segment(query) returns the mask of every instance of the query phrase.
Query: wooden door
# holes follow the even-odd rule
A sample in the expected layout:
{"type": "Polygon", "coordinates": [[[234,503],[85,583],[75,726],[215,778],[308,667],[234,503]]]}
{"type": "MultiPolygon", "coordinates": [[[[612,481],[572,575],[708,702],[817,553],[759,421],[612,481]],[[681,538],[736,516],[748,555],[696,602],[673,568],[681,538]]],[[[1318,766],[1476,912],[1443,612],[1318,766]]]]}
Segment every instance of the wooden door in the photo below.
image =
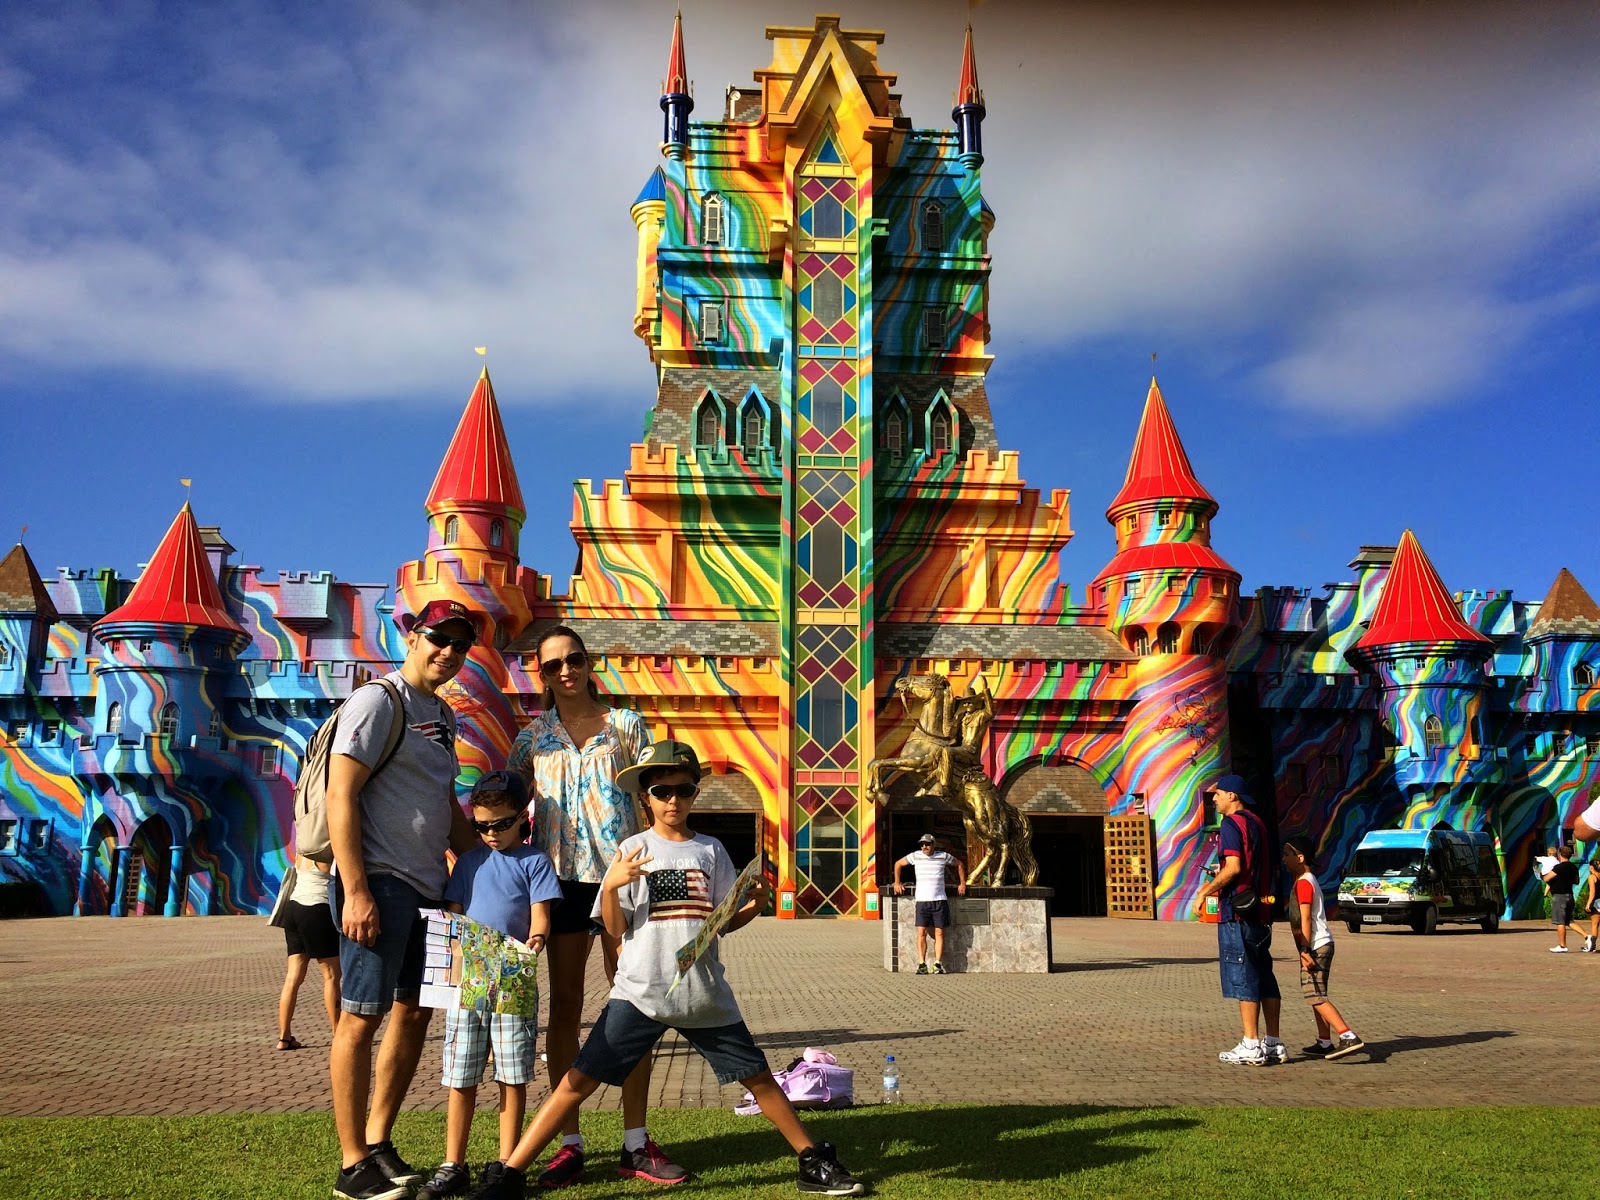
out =
{"type": "Polygon", "coordinates": [[[1153,888],[1155,873],[1152,820],[1147,816],[1136,814],[1105,818],[1105,835],[1107,915],[1111,917],[1155,919],[1153,888]]]}

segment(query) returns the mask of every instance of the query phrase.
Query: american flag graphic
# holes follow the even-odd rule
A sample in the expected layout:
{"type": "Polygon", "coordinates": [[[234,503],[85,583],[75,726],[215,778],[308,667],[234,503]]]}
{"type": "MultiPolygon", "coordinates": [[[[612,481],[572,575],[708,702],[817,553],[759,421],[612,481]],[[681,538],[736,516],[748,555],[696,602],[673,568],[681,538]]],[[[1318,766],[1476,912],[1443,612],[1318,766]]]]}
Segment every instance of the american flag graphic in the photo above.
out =
{"type": "Polygon", "coordinates": [[[649,873],[649,920],[688,919],[705,920],[713,911],[708,875],[699,868],[659,869],[649,873]]]}

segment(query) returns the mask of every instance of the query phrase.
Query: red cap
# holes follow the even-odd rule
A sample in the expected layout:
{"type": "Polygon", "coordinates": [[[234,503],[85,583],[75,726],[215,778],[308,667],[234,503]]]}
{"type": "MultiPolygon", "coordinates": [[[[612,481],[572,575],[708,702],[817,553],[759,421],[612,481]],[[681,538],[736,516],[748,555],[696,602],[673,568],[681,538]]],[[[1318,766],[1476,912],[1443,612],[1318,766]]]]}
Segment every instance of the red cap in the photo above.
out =
{"type": "Polygon", "coordinates": [[[441,599],[427,602],[417,614],[402,619],[403,628],[408,633],[420,626],[435,627],[453,620],[465,621],[471,625],[477,635],[482,633],[482,614],[475,612],[458,600],[441,599]]]}

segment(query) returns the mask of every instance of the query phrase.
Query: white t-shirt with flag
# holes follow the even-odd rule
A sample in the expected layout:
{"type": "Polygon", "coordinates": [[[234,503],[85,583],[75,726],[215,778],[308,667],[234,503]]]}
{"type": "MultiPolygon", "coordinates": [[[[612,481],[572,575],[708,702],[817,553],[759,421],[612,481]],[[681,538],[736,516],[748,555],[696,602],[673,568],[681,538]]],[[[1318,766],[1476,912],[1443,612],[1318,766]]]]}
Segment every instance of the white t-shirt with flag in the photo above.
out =
{"type": "Polygon", "coordinates": [[[915,901],[920,902],[929,902],[947,899],[946,885],[948,869],[958,861],[951,855],[942,851],[935,851],[929,855],[920,849],[907,856],[907,860],[913,866],[915,873],[915,901]]]}

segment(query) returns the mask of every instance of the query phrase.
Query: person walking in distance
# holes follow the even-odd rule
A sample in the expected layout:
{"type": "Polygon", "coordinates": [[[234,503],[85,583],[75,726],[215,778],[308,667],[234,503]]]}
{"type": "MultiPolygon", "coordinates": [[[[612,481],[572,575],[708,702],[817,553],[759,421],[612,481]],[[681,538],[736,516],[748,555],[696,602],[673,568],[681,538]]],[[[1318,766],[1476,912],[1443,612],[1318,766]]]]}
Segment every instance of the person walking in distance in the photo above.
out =
{"type": "Polygon", "coordinates": [[[401,667],[387,677],[402,697],[404,732],[392,759],[375,775],[395,716],[388,690],[376,686],[360,687],[342,706],[331,748],[326,795],[328,827],[335,863],[331,902],[340,933],[341,1005],[330,1061],[334,1113],[342,1159],[333,1194],[336,1200],[398,1200],[411,1194],[423,1177],[400,1157],[391,1140],[392,1126],[414,1076],[432,1010],[419,1004],[425,945],[425,924],[418,909],[441,907],[447,879],[446,850],[466,854],[478,841],[453,791],[458,770],[454,714],[437,692],[460,671],[477,638],[482,617],[457,600],[435,600],[403,622],[407,654],[401,667]],[[387,1013],[390,1022],[374,1064],[374,1038],[387,1013]]]}
{"type": "Polygon", "coordinates": [[[1578,867],[1571,861],[1575,848],[1569,843],[1563,843],[1557,849],[1557,862],[1542,877],[1550,894],[1551,920],[1557,931],[1557,945],[1550,948],[1552,953],[1569,953],[1567,942],[1572,920],[1574,901],[1573,895],[1578,879],[1578,867]]]}
{"type": "Polygon", "coordinates": [[[1267,829],[1252,810],[1255,801],[1248,794],[1246,781],[1238,774],[1226,774],[1210,788],[1221,822],[1219,837],[1220,866],[1216,876],[1200,888],[1195,901],[1195,913],[1202,916],[1209,896],[1218,895],[1218,942],[1223,996],[1238,1002],[1244,1036],[1236,1046],[1219,1054],[1220,1061],[1234,1065],[1261,1065],[1286,1061],[1288,1052],[1279,1035],[1281,995],[1274,973],[1271,951],[1271,892],[1275,866],[1269,853],[1267,829]],[[1266,1038],[1259,1036],[1264,1022],[1266,1038]]]}
{"type": "Polygon", "coordinates": [[[1291,880],[1290,926],[1299,954],[1301,985],[1305,999],[1311,1004],[1318,1031],[1317,1040],[1302,1051],[1308,1056],[1337,1059],[1364,1049],[1365,1043],[1348,1025],[1328,996],[1328,982],[1334,955],[1334,939],[1327,920],[1321,888],[1315,874],[1310,845],[1306,838],[1287,838],[1282,855],[1283,863],[1291,880]]]}
{"type": "Polygon", "coordinates": [[[918,959],[917,976],[930,974],[927,958],[928,935],[931,928],[934,942],[934,959],[930,973],[938,975],[946,973],[943,961],[945,931],[951,922],[947,892],[947,876],[953,869],[956,873],[958,894],[964,896],[966,888],[964,866],[954,856],[937,848],[937,842],[933,834],[925,832],[919,840],[918,850],[898,860],[894,867],[896,895],[904,894],[904,885],[900,878],[902,867],[908,864],[914,869],[915,917],[918,959]]]}

